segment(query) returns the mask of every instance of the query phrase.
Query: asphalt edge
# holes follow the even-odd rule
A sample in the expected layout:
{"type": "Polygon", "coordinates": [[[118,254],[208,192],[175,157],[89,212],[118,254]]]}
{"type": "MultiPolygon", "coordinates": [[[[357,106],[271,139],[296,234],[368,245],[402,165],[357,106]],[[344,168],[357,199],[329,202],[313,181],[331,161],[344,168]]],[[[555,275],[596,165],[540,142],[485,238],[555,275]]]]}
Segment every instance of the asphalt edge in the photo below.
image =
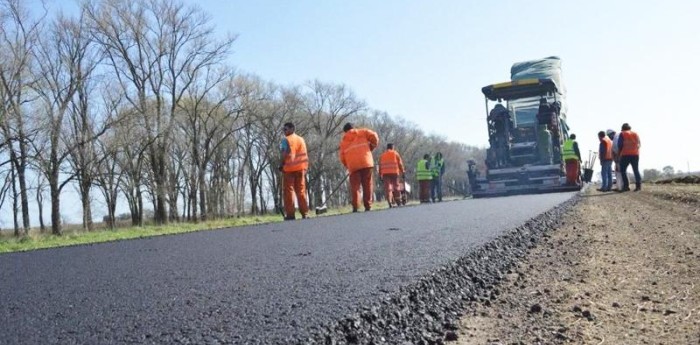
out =
{"type": "Polygon", "coordinates": [[[549,232],[558,228],[564,223],[564,215],[581,200],[580,192],[567,201],[533,218],[493,240],[476,249],[472,250],[463,257],[422,278],[416,282],[382,298],[377,304],[360,306],[352,313],[338,320],[309,331],[303,338],[290,339],[289,343],[300,344],[411,344],[421,345],[444,344],[446,340],[456,340],[459,320],[467,309],[468,304],[475,301],[487,302],[496,299],[499,293],[496,287],[513,266],[549,232]]]}

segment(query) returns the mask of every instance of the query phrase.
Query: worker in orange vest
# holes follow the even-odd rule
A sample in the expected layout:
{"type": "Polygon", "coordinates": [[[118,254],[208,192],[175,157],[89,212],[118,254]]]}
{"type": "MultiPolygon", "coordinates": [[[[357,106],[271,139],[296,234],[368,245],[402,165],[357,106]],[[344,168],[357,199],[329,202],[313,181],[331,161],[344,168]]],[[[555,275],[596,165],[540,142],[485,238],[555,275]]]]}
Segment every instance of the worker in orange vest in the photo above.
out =
{"type": "Polygon", "coordinates": [[[295,127],[293,123],[289,122],[284,124],[283,129],[285,136],[280,145],[282,164],[279,168],[283,173],[283,194],[285,214],[284,220],[295,220],[295,208],[294,197],[296,194],[296,200],[298,204],[301,215],[303,219],[307,218],[309,208],[306,193],[306,180],[305,178],[308,167],[308,160],[306,144],[304,139],[295,133],[295,127]]]}
{"type": "Polygon", "coordinates": [[[630,190],[629,185],[629,179],[626,173],[627,166],[631,165],[634,173],[636,186],[635,191],[641,191],[641,176],[639,172],[639,151],[641,144],[638,134],[632,131],[631,127],[628,123],[624,123],[617,143],[619,148],[620,156],[621,171],[623,180],[623,185],[622,192],[630,190]]]}
{"type": "Polygon", "coordinates": [[[612,190],[612,174],[613,152],[613,145],[612,140],[608,137],[604,131],[600,131],[598,135],[600,143],[599,148],[599,156],[601,167],[601,175],[602,181],[601,188],[597,190],[605,192],[612,190]]]}
{"type": "Polygon", "coordinates": [[[357,212],[359,207],[360,191],[362,187],[362,197],[365,211],[370,211],[373,199],[373,178],[374,160],[371,152],[379,145],[379,139],[377,133],[371,130],[362,128],[356,130],[351,123],[346,123],[343,128],[344,135],[340,143],[339,157],[341,162],[346,168],[350,176],[350,190],[353,212],[357,212]]]}
{"type": "Polygon", "coordinates": [[[387,150],[380,156],[379,162],[379,174],[384,186],[386,198],[390,208],[393,207],[393,204],[399,205],[400,195],[399,176],[405,177],[405,172],[402,159],[399,153],[394,148],[394,144],[390,142],[387,146],[387,150]]]}

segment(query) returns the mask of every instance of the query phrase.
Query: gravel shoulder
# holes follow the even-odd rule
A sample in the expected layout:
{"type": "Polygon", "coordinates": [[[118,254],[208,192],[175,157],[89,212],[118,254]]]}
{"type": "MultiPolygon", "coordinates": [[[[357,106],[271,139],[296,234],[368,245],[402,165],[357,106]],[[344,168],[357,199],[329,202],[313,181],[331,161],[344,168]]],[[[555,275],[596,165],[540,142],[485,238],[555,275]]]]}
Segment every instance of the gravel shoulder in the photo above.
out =
{"type": "Polygon", "coordinates": [[[637,193],[603,193],[591,191],[565,216],[563,225],[545,235],[534,249],[510,269],[489,299],[472,302],[460,322],[457,341],[447,342],[456,345],[478,344],[700,344],[700,185],[644,185],[644,191],[637,193]]]}

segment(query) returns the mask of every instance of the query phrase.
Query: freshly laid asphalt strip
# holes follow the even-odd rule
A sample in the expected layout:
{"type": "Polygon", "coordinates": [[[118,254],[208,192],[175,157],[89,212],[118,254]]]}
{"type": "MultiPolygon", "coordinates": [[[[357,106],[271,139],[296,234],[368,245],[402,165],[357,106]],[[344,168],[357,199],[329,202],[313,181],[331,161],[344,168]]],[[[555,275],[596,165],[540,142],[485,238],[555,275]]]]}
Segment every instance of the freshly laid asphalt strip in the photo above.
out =
{"type": "MultiPolygon", "coordinates": [[[[208,343],[264,344],[322,342],[330,343],[357,342],[391,343],[400,338],[411,339],[409,324],[404,329],[376,320],[382,312],[366,306],[396,304],[400,309],[420,299],[415,294],[434,273],[477,253],[481,258],[485,250],[501,252],[503,248],[488,243],[538,215],[572,198],[573,192],[458,201],[288,222],[99,244],[0,255],[0,344],[208,343]],[[347,315],[356,315],[362,306],[374,317],[356,319],[347,315]],[[397,339],[388,339],[375,334],[395,335],[397,339]]],[[[486,284],[470,270],[462,273],[482,287],[486,284]]],[[[435,294],[431,287],[424,294],[435,294]]]]}

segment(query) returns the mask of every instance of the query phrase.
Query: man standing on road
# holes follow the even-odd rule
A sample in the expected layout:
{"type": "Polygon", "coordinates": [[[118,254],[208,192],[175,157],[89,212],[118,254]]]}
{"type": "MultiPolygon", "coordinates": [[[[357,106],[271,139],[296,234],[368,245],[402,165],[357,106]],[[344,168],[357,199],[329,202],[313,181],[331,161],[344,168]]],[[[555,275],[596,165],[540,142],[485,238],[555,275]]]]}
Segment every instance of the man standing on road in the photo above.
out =
{"type": "Polygon", "coordinates": [[[621,190],[622,176],[620,172],[619,150],[618,149],[617,144],[619,137],[619,133],[616,133],[613,129],[609,129],[606,131],[608,138],[612,140],[612,145],[614,165],[613,172],[615,176],[615,181],[616,190],[621,190]]]}
{"type": "Polygon", "coordinates": [[[598,135],[600,143],[599,148],[599,156],[601,167],[601,172],[602,184],[599,190],[605,192],[610,191],[612,187],[612,169],[613,155],[612,148],[613,144],[611,139],[607,137],[605,131],[600,131],[598,135]]]}
{"type": "Polygon", "coordinates": [[[419,195],[420,203],[430,203],[431,200],[430,195],[431,183],[432,177],[432,173],[430,164],[431,158],[429,154],[425,154],[423,159],[419,160],[417,164],[416,173],[416,177],[419,183],[419,195]]]}
{"type": "Polygon", "coordinates": [[[431,163],[432,178],[431,187],[431,199],[434,204],[437,199],[440,203],[442,200],[442,177],[445,171],[444,160],[441,152],[437,152],[431,163]]]}
{"type": "Polygon", "coordinates": [[[380,156],[379,173],[384,186],[386,198],[390,208],[393,207],[394,202],[398,206],[400,203],[400,197],[399,176],[405,177],[404,166],[400,155],[394,148],[394,144],[390,142],[387,146],[387,150],[380,156]]]}
{"type": "Polygon", "coordinates": [[[581,157],[578,145],[576,141],[576,135],[572,133],[564,143],[562,147],[562,159],[566,164],[566,181],[568,185],[577,185],[580,175],[580,165],[581,157]]]}
{"type": "Polygon", "coordinates": [[[621,170],[623,181],[623,187],[621,191],[629,191],[629,179],[627,175],[626,170],[629,165],[632,165],[636,185],[635,192],[641,190],[641,176],[639,172],[639,151],[641,144],[638,134],[632,131],[631,127],[627,122],[622,125],[621,131],[617,145],[620,152],[620,158],[621,170]]]}
{"type": "Polygon", "coordinates": [[[304,139],[295,133],[295,127],[293,123],[289,122],[284,124],[283,129],[285,136],[280,145],[282,165],[278,169],[283,172],[283,194],[285,213],[284,220],[295,220],[295,206],[294,197],[296,194],[296,200],[298,204],[301,215],[303,219],[307,218],[309,208],[306,193],[306,182],[305,178],[308,167],[308,160],[306,144],[304,139]]]}
{"type": "Polygon", "coordinates": [[[362,194],[365,211],[370,211],[373,199],[373,176],[374,161],[371,153],[379,144],[379,139],[377,133],[371,130],[363,128],[355,129],[351,123],[346,123],[343,128],[345,133],[340,143],[340,150],[339,154],[341,163],[345,166],[350,175],[350,191],[353,209],[353,212],[357,212],[359,207],[360,191],[362,187],[362,194]]]}

